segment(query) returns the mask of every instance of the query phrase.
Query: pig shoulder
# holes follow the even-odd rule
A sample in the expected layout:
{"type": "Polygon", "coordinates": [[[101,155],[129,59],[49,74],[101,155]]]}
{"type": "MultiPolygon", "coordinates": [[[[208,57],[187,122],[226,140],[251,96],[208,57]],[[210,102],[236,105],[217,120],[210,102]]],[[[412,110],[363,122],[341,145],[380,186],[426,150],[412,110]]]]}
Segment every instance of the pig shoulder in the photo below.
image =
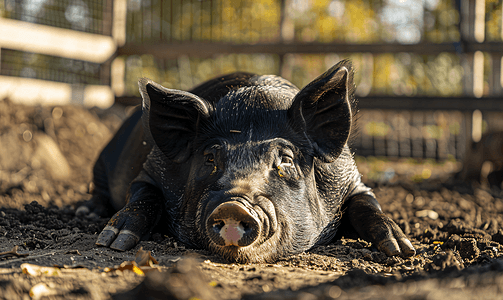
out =
{"type": "Polygon", "coordinates": [[[330,163],[326,163],[320,160],[315,159],[315,172],[316,182],[319,194],[331,209],[335,210],[339,210],[340,206],[350,197],[356,194],[363,193],[371,193],[371,189],[365,186],[361,181],[361,175],[359,172],[350,149],[347,144],[336,161],[330,163]]]}
{"type": "Polygon", "coordinates": [[[183,195],[183,188],[187,181],[188,175],[188,167],[186,162],[181,164],[168,160],[160,149],[156,146],[154,146],[148,156],[143,166],[143,171],[138,178],[135,179],[135,182],[144,182],[154,186],[162,191],[167,202],[173,201],[183,195]]]}

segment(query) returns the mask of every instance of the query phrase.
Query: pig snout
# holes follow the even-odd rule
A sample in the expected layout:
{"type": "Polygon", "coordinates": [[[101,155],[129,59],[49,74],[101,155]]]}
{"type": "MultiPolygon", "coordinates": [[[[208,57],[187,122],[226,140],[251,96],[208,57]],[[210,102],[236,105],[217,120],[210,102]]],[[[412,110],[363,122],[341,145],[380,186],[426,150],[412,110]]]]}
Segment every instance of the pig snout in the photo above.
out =
{"type": "Polygon", "coordinates": [[[232,246],[245,247],[250,245],[257,240],[260,235],[262,228],[260,221],[250,210],[240,203],[236,201],[229,201],[221,204],[214,209],[207,219],[206,224],[206,229],[209,237],[217,246],[232,246]]]}

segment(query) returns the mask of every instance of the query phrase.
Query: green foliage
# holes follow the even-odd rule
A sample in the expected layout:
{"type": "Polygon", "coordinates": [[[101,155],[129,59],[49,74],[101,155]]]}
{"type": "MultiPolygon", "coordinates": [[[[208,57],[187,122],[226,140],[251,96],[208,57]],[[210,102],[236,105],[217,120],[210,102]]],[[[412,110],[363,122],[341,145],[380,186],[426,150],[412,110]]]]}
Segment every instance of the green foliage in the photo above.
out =
{"type": "Polygon", "coordinates": [[[183,1],[175,0],[163,1],[159,0],[143,1],[136,1],[129,1],[127,36],[128,42],[165,41],[175,42],[186,41],[212,41],[242,43],[251,43],[277,40],[279,36],[280,12],[280,1],[246,0],[237,1],[225,0],[183,1]]]}
{"type": "MultiPolygon", "coordinates": [[[[136,0],[128,2],[128,23],[127,34],[128,42],[169,41],[202,41],[243,43],[276,42],[281,39],[281,3],[285,2],[284,21],[285,38],[301,42],[373,43],[397,41],[407,43],[426,41],[437,43],[459,41],[460,35],[458,27],[460,17],[453,0],[424,1],[416,0],[393,1],[371,0],[243,0],[236,1],[226,0],[191,0],[187,1],[173,0],[136,0]]],[[[501,29],[501,3],[496,0],[486,1],[488,16],[486,25],[490,39],[496,38],[501,29]]]]}
{"type": "Polygon", "coordinates": [[[389,132],[391,127],[387,124],[383,122],[378,122],[372,121],[365,124],[365,133],[370,136],[375,136],[382,137],[386,136],[389,132]]]}

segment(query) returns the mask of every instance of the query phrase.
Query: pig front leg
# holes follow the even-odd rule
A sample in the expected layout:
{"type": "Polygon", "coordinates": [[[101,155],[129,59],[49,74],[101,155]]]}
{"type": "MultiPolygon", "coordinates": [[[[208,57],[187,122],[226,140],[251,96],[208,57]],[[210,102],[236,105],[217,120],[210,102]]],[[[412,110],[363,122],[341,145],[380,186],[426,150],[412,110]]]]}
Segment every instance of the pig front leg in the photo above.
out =
{"type": "Polygon", "coordinates": [[[144,182],[133,182],[130,190],[131,194],[130,201],[112,217],[98,237],[95,245],[109,247],[116,250],[125,251],[134,247],[144,235],[150,232],[157,222],[161,214],[163,197],[162,193],[159,189],[152,185],[144,182]]]}
{"type": "Polygon", "coordinates": [[[362,238],[371,242],[375,247],[389,256],[399,255],[403,257],[409,257],[415,255],[415,249],[397,224],[389,217],[383,213],[381,207],[375,198],[371,193],[357,194],[348,199],[347,213],[351,224],[362,238]]]}

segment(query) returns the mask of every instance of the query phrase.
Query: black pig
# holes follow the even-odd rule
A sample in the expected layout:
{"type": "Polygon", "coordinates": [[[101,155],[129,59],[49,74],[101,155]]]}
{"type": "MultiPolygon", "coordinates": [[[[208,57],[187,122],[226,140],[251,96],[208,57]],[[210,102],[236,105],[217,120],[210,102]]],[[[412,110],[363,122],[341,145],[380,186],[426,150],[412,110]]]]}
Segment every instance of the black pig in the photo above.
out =
{"type": "Polygon", "coordinates": [[[147,79],[141,79],[139,85],[143,100],[143,108],[128,119],[101,155],[94,168],[94,189],[92,201],[86,207],[102,213],[107,205],[118,211],[99,235],[96,244],[119,250],[129,250],[156,225],[161,226],[172,236],[190,247],[205,248],[232,261],[243,262],[270,262],[285,255],[307,250],[316,245],[329,243],[334,238],[339,224],[346,218],[360,236],[388,255],[412,256],[416,251],[398,226],[383,213],[372,191],[363,184],[347,142],[354,127],[356,109],[352,64],[346,60],[339,63],[300,90],[282,77],[237,73],[210,80],[188,92],[165,88],[147,79]]]}

